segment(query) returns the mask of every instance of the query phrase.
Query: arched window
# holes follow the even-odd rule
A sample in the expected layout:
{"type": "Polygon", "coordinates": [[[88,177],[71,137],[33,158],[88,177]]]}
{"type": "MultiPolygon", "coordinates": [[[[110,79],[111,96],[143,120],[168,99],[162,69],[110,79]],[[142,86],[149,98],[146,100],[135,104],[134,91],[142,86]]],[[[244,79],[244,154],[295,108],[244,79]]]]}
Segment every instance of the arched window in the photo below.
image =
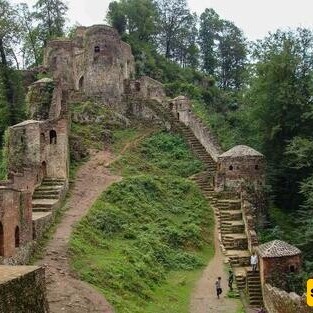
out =
{"type": "Polygon", "coordinates": [[[230,172],[231,171],[233,170],[233,166],[231,164],[229,167],[230,172]]]}
{"type": "Polygon", "coordinates": [[[17,249],[20,245],[20,233],[19,228],[20,227],[16,226],[15,231],[15,246],[17,249]]]}
{"type": "Polygon", "coordinates": [[[42,163],[41,170],[43,179],[44,178],[47,176],[47,165],[45,161],[43,161],[42,163]]]}
{"type": "Polygon", "coordinates": [[[290,265],[289,268],[290,272],[293,273],[295,272],[295,266],[294,265],[290,265]]]}
{"type": "Polygon", "coordinates": [[[100,47],[99,46],[95,46],[94,48],[94,52],[97,53],[101,52],[100,51],[100,47]]]}
{"type": "Polygon", "coordinates": [[[45,134],[43,133],[40,134],[40,139],[43,144],[45,141],[45,134]]]}
{"type": "Polygon", "coordinates": [[[3,226],[1,222],[0,223],[0,256],[4,256],[4,237],[3,226]]]}
{"type": "Polygon", "coordinates": [[[51,130],[50,133],[50,144],[56,144],[57,142],[57,134],[55,130],[51,130]]]}
{"type": "Polygon", "coordinates": [[[79,90],[82,90],[84,85],[84,76],[82,76],[79,80],[79,90]]]}
{"type": "Polygon", "coordinates": [[[259,170],[259,165],[256,164],[255,166],[255,170],[259,170]]]}
{"type": "Polygon", "coordinates": [[[138,92],[141,90],[140,82],[135,82],[135,91],[138,92]]]}

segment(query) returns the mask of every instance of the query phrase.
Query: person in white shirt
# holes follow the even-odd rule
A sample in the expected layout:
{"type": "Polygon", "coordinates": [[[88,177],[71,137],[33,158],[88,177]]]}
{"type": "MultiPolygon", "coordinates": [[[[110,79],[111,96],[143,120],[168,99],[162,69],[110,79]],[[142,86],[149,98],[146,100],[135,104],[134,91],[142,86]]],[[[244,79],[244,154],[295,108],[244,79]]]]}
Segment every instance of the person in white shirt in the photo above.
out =
{"type": "Polygon", "coordinates": [[[252,253],[254,254],[252,254],[250,259],[250,263],[252,267],[252,271],[255,272],[257,269],[258,262],[258,258],[255,252],[252,253]]]}

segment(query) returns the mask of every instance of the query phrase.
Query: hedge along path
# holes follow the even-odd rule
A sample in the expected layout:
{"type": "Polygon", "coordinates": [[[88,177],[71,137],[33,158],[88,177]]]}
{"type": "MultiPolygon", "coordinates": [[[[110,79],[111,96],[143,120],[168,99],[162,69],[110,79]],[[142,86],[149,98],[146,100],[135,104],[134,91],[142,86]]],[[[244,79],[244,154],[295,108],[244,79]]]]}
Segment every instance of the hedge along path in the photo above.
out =
{"type": "Polygon", "coordinates": [[[71,191],[70,196],[66,204],[68,209],[64,214],[61,221],[51,239],[43,251],[43,257],[37,264],[46,268],[47,296],[50,308],[50,313],[110,313],[114,311],[105,299],[104,296],[90,285],[78,279],[70,269],[68,251],[70,237],[74,226],[81,218],[87,214],[92,205],[102,193],[113,183],[122,180],[121,176],[112,174],[107,167],[119,159],[129,149],[136,145],[144,138],[150,135],[153,131],[146,130],[144,134],[140,134],[130,142],[127,142],[119,154],[116,156],[108,149],[104,151],[91,150],[90,155],[90,159],[80,167],[76,175],[74,187],[71,191]]]}
{"type": "Polygon", "coordinates": [[[197,283],[193,292],[190,304],[190,313],[237,313],[240,303],[239,299],[231,299],[227,297],[228,287],[228,277],[225,271],[224,261],[224,257],[220,247],[218,236],[218,231],[215,225],[214,242],[215,254],[204,271],[201,277],[197,283]],[[222,277],[221,278],[221,285],[223,292],[219,299],[217,298],[215,286],[215,282],[218,276],[222,277]]]}

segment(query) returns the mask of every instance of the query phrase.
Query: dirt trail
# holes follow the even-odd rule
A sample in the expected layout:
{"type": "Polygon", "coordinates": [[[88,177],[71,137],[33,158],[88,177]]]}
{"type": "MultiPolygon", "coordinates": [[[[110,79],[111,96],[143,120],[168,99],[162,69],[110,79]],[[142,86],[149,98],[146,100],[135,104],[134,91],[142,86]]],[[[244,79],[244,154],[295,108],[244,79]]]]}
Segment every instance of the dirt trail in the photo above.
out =
{"type": "Polygon", "coordinates": [[[227,298],[228,284],[227,280],[228,278],[224,268],[224,257],[222,252],[220,246],[217,229],[215,229],[214,239],[215,251],[215,255],[206,268],[196,286],[191,299],[190,308],[190,313],[236,313],[239,305],[239,300],[227,298]],[[222,277],[221,278],[222,288],[223,292],[219,299],[217,298],[215,288],[215,282],[218,276],[222,277]]]}
{"type": "Polygon", "coordinates": [[[63,312],[72,313],[111,313],[113,310],[101,294],[89,285],[75,278],[70,271],[68,260],[68,244],[73,227],[88,211],[91,206],[94,202],[106,188],[114,182],[121,180],[120,176],[114,175],[105,167],[115,160],[113,155],[108,151],[102,151],[98,152],[92,151],[89,161],[82,165],[77,174],[74,187],[67,203],[68,209],[51,240],[45,248],[43,259],[38,262],[38,265],[44,265],[46,268],[47,290],[48,299],[51,313],[59,313],[63,312]]]}

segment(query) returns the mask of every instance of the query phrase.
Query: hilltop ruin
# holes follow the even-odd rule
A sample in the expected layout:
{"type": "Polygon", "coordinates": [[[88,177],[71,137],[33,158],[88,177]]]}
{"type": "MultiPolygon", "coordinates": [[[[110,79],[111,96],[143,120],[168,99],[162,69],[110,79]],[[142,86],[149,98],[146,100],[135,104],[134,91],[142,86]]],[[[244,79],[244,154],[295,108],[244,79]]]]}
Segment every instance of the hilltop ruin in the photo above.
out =
{"type": "MultiPolygon", "coordinates": [[[[131,114],[147,120],[162,123],[168,128],[182,133],[194,151],[205,162],[206,170],[195,179],[215,209],[220,231],[221,241],[226,256],[235,273],[238,288],[247,292],[250,304],[257,305],[263,302],[274,313],[297,312],[287,310],[287,306],[296,301],[300,312],[313,312],[305,308],[299,299],[294,300],[287,295],[280,297],[278,306],[270,291],[272,287],[267,284],[265,275],[252,273],[248,268],[250,255],[258,246],[255,224],[255,209],[248,199],[242,187],[244,181],[258,188],[264,185],[266,165],[264,156],[250,147],[238,146],[224,153],[211,131],[192,111],[192,105],[187,98],[181,97],[171,100],[167,99],[162,84],[148,77],[135,78],[135,62],[129,45],[122,42],[116,30],[103,24],[89,27],[78,27],[72,39],[54,40],[48,43],[44,57],[44,63],[39,72],[47,77],[31,83],[27,98],[29,119],[8,129],[7,141],[8,180],[0,183],[0,264],[11,265],[26,264],[33,252],[36,241],[40,239],[53,220],[56,212],[65,196],[69,182],[69,143],[70,121],[69,102],[96,99],[102,103],[126,115],[131,114]]],[[[0,305],[0,312],[11,312],[11,302],[18,303],[20,298],[27,295],[38,299],[28,303],[34,313],[48,312],[44,294],[44,276],[41,269],[34,268],[25,269],[16,267],[9,279],[0,281],[10,301],[0,305]],[[33,288],[34,276],[38,286],[37,295],[28,295],[26,288],[33,288]],[[23,280],[26,287],[18,295],[12,291],[23,280]],[[16,281],[16,275],[21,275],[20,279],[16,281]]],[[[300,266],[298,260],[293,269],[298,270],[300,266]]],[[[292,260],[288,260],[289,269],[293,267],[292,260]]]]}

